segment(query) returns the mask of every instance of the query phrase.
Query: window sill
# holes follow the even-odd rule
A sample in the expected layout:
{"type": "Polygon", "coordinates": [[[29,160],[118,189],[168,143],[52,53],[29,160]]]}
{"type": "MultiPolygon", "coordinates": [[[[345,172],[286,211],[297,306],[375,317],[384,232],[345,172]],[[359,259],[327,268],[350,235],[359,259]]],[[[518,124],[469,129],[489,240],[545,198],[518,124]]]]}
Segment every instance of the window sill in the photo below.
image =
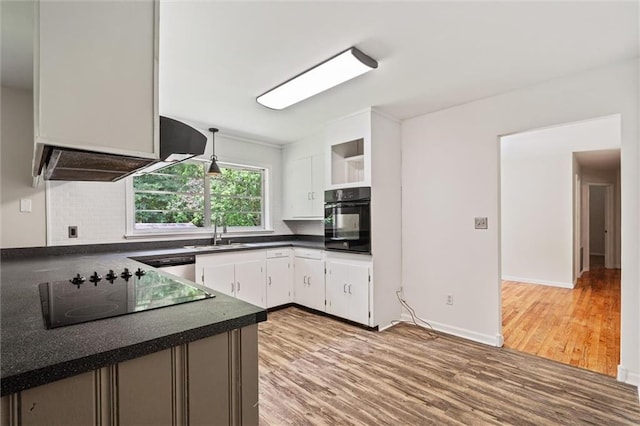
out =
{"type": "MultiPolygon", "coordinates": [[[[213,233],[213,230],[209,230],[205,231],[181,232],[177,231],[157,232],[140,232],[128,233],[123,236],[124,239],[176,239],[212,237],[213,233]]],[[[221,235],[224,237],[237,237],[259,235],[268,235],[276,232],[272,229],[263,229],[261,230],[229,231],[221,235]]]]}

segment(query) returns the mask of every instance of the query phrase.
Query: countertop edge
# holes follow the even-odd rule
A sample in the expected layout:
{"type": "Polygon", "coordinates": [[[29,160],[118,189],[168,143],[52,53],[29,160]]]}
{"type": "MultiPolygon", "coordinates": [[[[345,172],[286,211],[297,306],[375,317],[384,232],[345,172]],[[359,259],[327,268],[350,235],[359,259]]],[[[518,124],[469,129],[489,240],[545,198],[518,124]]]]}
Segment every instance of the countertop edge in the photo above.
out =
{"type": "Polygon", "coordinates": [[[262,310],[257,312],[169,335],[104,352],[97,353],[89,356],[68,361],[2,378],[0,384],[2,397],[10,394],[56,381],[150,354],[173,347],[185,344],[240,328],[266,321],[267,317],[267,310],[262,310]]]}
{"type": "MultiPolygon", "coordinates": [[[[255,311],[208,324],[180,330],[170,334],[154,337],[147,340],[135,341],[116,348],[112,348],[71,359],[60,360],[52,364],[18,372],[0,378],[0,397],[6,395],[105,367],[162,350],[267,320],[266,310],[255,306],[255,311]]],[[[282,247],[299,247],[323,249],[319,241],[283,240],[276,241],[265,241],[242,247],[234,247],[224,251],[190,250],[180,247],[172,247],[141,250],[113,251],[99,251],[90,255],[102,256],[104,255],[121,257],[139,261],[146,258],[165,255],[169,253],[194,255],[267,249],[282,247]]],[[[35,259],[47,257],[56,262],[65,262],[68,255],[67,248],[59,253],[55,248],[51,251],[45,248],[32,250],[26,249],[0,250],[0,259],[2,263],[25,258],[26,257],[35,259]]],[[[73,247],[73,251],[83,252],[77,247],[73,247]]]]}

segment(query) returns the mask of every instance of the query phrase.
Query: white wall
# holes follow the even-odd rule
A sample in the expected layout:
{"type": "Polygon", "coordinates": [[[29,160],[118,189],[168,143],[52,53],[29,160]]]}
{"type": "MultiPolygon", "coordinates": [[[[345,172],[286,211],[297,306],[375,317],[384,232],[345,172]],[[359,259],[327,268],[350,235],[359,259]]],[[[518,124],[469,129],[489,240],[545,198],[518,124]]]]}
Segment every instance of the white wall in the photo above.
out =
{"type": "Polygon", "coordinates": [[[125,242],[124,238],[126,231],[125,187],[126,181],[122,180],[117,182],[108,183],[100,182],[75,182],[49,181],[45,182],[47,194],[47,220],[48,238],[47,245],[74,245],[81,244],[125,242]],[[78,237],[72,239],[68,238],[68,226],[77,226],[78,237]]]}
{"type": "Polygon", "coordinates": [[[620,148],[620,116],[608,117],[501,137],[501,207],[502,279],[507,280],[572,288],[574,283],[573,252],[573,152],[620,148]]]}
{"type": "MultiPolygon", "coordinates": [[[[134,239],[125,239],[126,229],[126,191],[127,179],[112,183],[86,182],[48,182],[48,226],[50,238],[49,245],[67,245],[97,243],[109,243],[130,241],[134,239]],[[78,226],[78,238],[69,239],[67,229],[69,225],[78,226]]],[[[217,133],[215,141],[215,149],[218,160],[270,168],[269,180],[270,204],[269,209],[272,220],[273,234],[290,234],[291,231],[282,220],[282,196],[281,151],[280,147],[266,144],[256,141],[250,141],[217,133]]],[[[211,133],[204,129],[200,129],[209,139],[204,157],[209,158],[212,152],[211,133]]],[[[187,237],[165,237],[161,239],[186,238],[187,237]]],[[[205,235],[201,234],[193,238],[201,238],[205,235]]],[[[146,239],[135,238],[135,242],[146,239]]]]}
{"type": "Polygon", "coordinates": [[[307,235],[324,236],[324,222],[321,220],[290,220],[285,223],[291,230],[295,234],[307,235]]]}
{"type": "Polygon", "coordinates": [[[45,246],[45,194],[43,188],[33,188],[33,183],[31,175],[33,152],[33,93],[29,90],[1,87],[1,131],[0,152],[1,156],[0,167],[1,219],[0,248],[7,248],[45,246]],[[32,200],[32,213],[20,212],[20,199],[32,200]]]}
{"type": "Polygon", "coordinates": [[[640,367],[638,323],[639,319],[639,210],[638,99],[638,59],[621,63],[558,79],[407,120],[402,125],[402,156],[403,160],[402,221],[403,283],[406,299],[419,315],[441,330],[490,344],[501,345],[500,241],[499,136],[539,128],[621,113],[622,132],[621,145],[622,224],[623,228],[621,354],[618,379],[638,384],[640,367]],[[474,216],[488,216],[489,230],[474,230],[474,216]],[[447,293],[454,296],[454,304],[450,306],[445,303],[447,293]]]}

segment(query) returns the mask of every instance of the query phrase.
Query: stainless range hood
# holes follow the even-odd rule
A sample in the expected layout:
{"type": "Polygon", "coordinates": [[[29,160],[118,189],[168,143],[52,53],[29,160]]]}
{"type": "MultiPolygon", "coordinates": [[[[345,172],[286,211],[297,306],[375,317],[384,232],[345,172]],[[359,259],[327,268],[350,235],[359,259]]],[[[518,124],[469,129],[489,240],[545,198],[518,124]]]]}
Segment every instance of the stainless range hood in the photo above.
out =
{"type": "Polygon", "coordinates": [[[152,159],[51,145],[44,145],[36,174],[42,175],[45,180],[114,182],[136,172],[148,172],[162,168],[204,153],[207,139],[205,135],[197,130],[179,121],[166,117],[160,116],[160,159],[152,159]]]}

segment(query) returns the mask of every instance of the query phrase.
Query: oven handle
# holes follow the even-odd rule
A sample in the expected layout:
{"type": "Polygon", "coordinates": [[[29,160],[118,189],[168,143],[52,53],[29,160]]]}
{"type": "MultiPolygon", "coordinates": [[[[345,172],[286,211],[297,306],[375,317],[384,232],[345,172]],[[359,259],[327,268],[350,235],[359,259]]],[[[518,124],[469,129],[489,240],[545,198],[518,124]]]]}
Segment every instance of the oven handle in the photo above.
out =
{"type": "Polygon", "coordinates": [[[346,202],[330,203],[326,203],[325,205],[325,209],[328,208],[346,208],[350,207],[369,206],[370,204],[369,200],[364,202],[346,202]]]}

